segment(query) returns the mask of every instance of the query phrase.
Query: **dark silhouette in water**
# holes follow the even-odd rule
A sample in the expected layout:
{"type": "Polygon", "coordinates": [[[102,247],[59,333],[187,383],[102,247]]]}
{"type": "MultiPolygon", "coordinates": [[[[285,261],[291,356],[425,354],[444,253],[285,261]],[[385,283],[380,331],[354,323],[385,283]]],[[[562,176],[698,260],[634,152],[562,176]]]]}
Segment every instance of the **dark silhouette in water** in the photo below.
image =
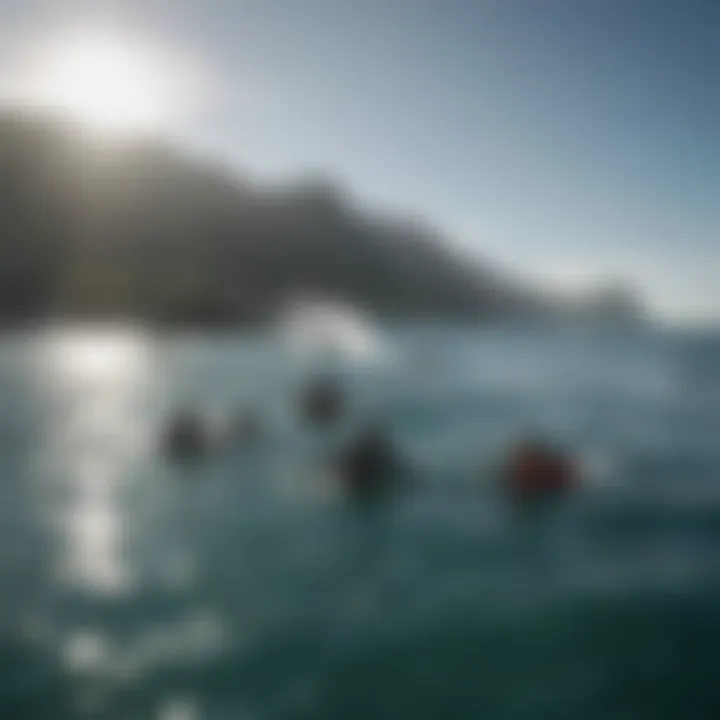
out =
{"type": "Polygon", "coordinates": [[[182,410],[171,420],[166,430],[163,442],[163,450],[169,458],[181,461],[196,459],[208,453],[210,449],[210,440],[204,422],[198,414],[190,410],[182,410]]]}
{"type": "Polygon", "coordinates": [[[560,496],[577,487],[579,480],[579,470],[574,459],[565,452],[536,437],[528,437],[515,444],[507,457],[502,474],[502,481],[506,490],[515,500],[522,501],[542,500],[560,496]]]}
{"type": "Polygon", "coordinates": [[[393,441],[380,425],[372,425],[359,434],[342,453],[339,459],[340,479],[349,495],[355,499],[374,499],[385,495],[390,491],[399,488],[407,478],[407,467],[401,458],[393,441]]]}
{"type": "Polygon", "coordinates": [[[344,392],[338,382],[328,377],[320,377],[310,384],[305,390],[300,399],[300,411],[306,421],[316,426],[326,426],[338,422],[346,411],[346,400],[344,392]]]}

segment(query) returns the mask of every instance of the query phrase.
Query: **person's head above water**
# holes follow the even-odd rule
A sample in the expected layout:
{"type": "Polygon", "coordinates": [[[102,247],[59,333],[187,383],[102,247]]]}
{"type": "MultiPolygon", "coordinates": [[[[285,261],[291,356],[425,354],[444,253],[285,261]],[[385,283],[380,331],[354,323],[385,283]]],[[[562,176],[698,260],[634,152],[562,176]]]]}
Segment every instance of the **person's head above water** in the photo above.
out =
{"type": "Polygon", "coordinates": [[[552,443],[534,434],[527,434],[513,444],[508,455],[505,468],[504,478],[509,489],[522,495],[542,495],[569,489],[576,484],[578,477],[577,464],[572,456],[552,443]]]}
{"type": "Polygon", "coordinates": [[[316,423],[328,423],[338,420],[345,411],[346,399],[343,389],[337,378],[327,375],[319,375],[312,379],[305,388],[300,398],[300,409],[307,420],[316,423]]]}

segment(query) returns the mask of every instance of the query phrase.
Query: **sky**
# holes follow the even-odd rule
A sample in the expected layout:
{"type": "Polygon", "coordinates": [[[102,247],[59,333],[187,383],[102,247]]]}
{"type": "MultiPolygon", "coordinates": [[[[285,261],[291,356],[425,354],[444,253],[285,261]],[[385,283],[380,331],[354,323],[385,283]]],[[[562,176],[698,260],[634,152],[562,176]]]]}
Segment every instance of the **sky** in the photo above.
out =
{"type": "Polygon", "coordinates": [[[11,73],[14,56],[37,37],[95,23],[115,28],[181,59],[189,98],[166,131],[183,143],[261,180],[285,180],[316,173],[340,182],[359,203],[423,218],[472,255],[557,290],[581,288],[611,277],[631,279],[661,314],[674,320],[718,320],[720,316],[720,8],[718,0],[221,0],[0,0],[0,65],[11,73]]]}

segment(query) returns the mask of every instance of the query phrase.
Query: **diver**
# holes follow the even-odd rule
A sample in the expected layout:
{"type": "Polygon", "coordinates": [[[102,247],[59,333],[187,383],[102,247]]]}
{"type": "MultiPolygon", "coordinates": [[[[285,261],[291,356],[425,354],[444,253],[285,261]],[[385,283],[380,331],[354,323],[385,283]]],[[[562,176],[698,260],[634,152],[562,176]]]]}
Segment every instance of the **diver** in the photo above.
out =
{"type": "Polygon", "coordinates": [[[307,387],[300,399],[300,410],[306,421],[317,426],[325,426],[337,422],[345,412],[346,406],[346,400],[340,384],[328,377],[319,377],[307,387]]]}
{"type": "Polygon", "coordinates": [[[370,425],[356,437],[340,455],[338,463],[340,474],[340,480],[348,494],[355,499],[373,499],[399,488],[407,479],[407,468],[392,440],[380,425],[370,425]]]}
{"type": "Polygon", "coordinates": [[[194,459],[207,453],[209,449],[209,439],[204,422],[199,414],[189,409],[183,409],[175,415],[166,429],[163,444],[165,455],[177,460],[187,460],[194,459]]]}
{"type": "Polygon", "coordinates": [[[579,485],[579,469],[576,462],[569,454],[537,437],[529,436],[516,443],[506,459],[502,473],[502,482],[506,491],[517,501],[530,501],[554,498],[565,494],[579,485]]]}

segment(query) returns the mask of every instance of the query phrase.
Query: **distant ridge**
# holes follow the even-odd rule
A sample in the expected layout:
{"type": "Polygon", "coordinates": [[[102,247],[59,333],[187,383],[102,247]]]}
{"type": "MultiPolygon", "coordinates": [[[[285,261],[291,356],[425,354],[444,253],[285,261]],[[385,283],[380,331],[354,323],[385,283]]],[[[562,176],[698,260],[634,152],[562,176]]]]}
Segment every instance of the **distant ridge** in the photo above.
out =
{"type": "Polygon", "coordinates": [[[99,139],[60,119],[15,110],[0,113],[0,318],[6,322],[51,318],[132,318],[153,322],[214,323],[263,321],[296,296],[310,294],[337,299],[381,316],[403,318],[447,318],[470,319],[537,316],[555,312],[541,296],[454,252],[439,234],[420,224],[359,212],[334,184],[314,181],[274,190],[264,189],[226,170],[192,159],[157,139],[99,139]]]}

